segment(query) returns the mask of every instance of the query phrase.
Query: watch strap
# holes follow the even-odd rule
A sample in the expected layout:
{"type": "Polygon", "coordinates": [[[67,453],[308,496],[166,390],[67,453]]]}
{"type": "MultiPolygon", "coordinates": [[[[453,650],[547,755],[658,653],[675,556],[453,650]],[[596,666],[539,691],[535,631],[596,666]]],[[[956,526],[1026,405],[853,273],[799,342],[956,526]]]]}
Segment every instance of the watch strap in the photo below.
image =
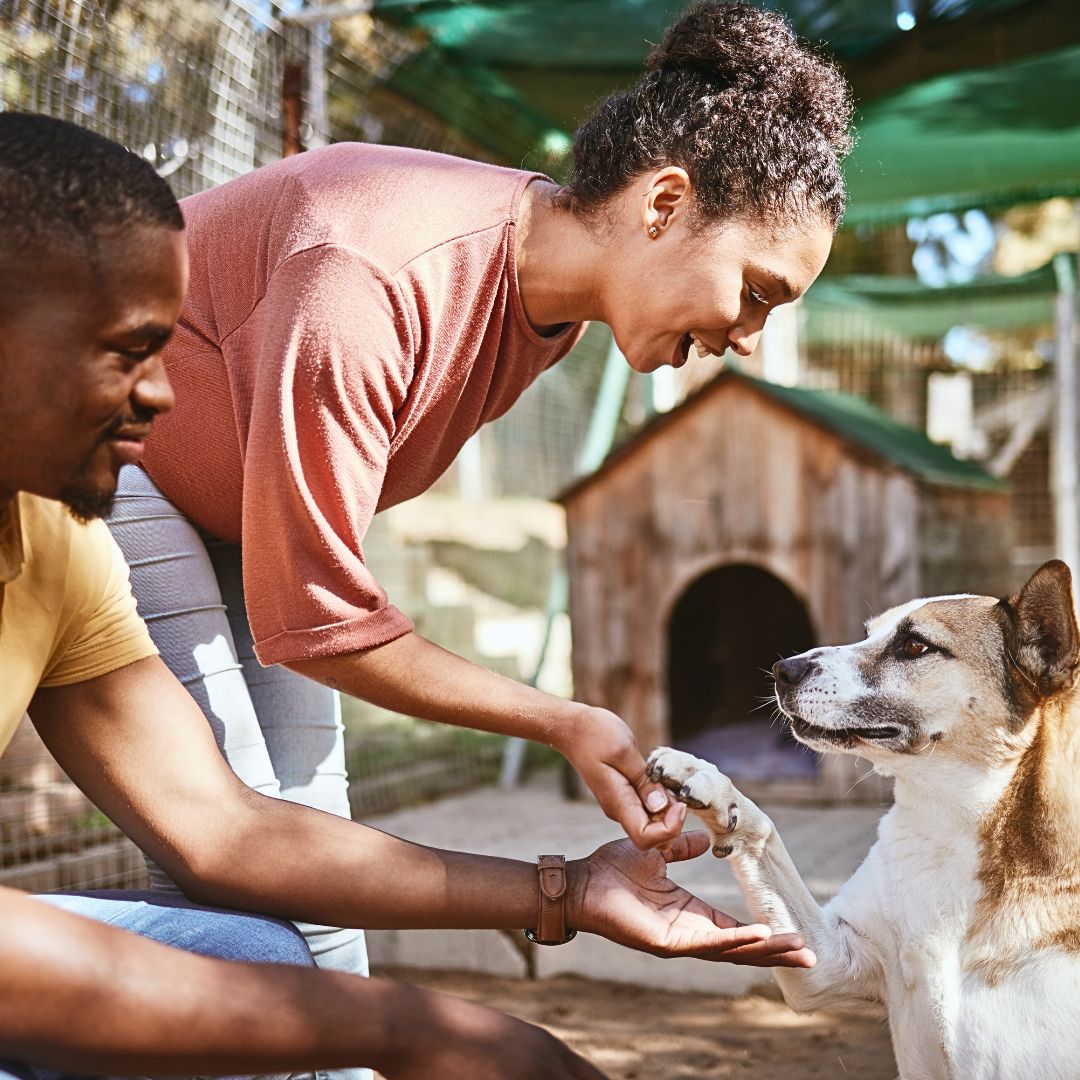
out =
{"type": "Polygon", "coordinates": [[[576,931],[567,929],[565,919],[565,898],[567,886],[566,863],[565,857],[560,855],[541,855],[537,859],[538,882],[538,913],[536,929],[524,931],[529,940],[541,945],[556,945],[565,943],[576,937],[576,931]]]}

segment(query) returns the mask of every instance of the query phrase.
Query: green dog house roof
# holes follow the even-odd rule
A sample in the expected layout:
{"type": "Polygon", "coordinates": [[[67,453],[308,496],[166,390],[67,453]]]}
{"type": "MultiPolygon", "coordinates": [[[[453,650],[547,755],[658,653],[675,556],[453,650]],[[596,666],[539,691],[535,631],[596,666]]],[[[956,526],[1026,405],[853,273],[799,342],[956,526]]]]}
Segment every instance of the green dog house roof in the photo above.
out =
{"type": "Polygon", "coordinates": [[[958,458],[945,446],[933,442],[923,433],[902,423],[862,398],[837,391],[784,386],[759,379],[728,367],[671,410],[657,416],[616,447],[597,470],[579,480],[558,497],[564,503],[605,474],[616,463],[677,422],[683,411],[703,403],[722,388],[733,383],[765,396],[801,417],[832,433],[857,450],[871,455],[908,473],[928,484],[939,487],[996,492],[1007,492],[1007,484],[987,472],[976,463],[958,458]]]}

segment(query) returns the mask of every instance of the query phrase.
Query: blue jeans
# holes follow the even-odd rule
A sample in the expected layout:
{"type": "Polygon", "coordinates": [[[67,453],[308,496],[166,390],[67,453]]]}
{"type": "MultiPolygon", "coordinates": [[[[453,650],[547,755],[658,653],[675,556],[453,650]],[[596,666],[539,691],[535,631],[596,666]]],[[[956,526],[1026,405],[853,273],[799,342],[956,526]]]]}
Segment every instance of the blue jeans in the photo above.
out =
{"type": "MultiPolygon", "coordinates": [[[[208,957],[231,961],[313,966],[312,957],[303,937],[291,923],[261,915],[195,905],[178,893],[162,891],[103,891],[78,894],[49,894],[35,898],[69,912],[131,932],[163,944],[208,957]]],[[[75,1080],[75,1075],[22,1063],[0,1061],[0,1080],[75,1080]]],[[[282,1080],[290,1074],[277,1074],[265,1080],[282,1080]]]]}

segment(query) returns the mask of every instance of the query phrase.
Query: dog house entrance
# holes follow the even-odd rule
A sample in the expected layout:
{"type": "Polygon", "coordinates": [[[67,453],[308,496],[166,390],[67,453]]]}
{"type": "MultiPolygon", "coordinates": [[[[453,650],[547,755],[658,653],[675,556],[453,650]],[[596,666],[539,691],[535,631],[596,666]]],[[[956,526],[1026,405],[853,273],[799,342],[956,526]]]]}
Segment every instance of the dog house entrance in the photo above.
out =
{"type": "Polygon", "coordinates": [[[774,575],[751,565],[730,565],[714,569],[696,580],[677,602],[670,621],[668,635],[668,683],[672,744],[720,765],[729,774],[746,780],[792,779],[814,775],[817,757],[791,740],[785,725],[775,720],[770,667],[778,659],[812,648],[816,644],[807,611],[793,592],[774,575]]]}

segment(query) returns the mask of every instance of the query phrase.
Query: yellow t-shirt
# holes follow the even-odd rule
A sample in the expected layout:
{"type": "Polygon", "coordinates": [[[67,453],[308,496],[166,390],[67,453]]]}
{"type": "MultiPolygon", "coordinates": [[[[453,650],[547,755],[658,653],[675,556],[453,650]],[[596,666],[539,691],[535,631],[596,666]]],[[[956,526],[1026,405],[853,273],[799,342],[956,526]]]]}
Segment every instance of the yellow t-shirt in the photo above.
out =
{"type": "Polygon", "coordinates": [[[6,747],[38,687],[61,686],[91,679],[157,653],[145,625],[137,613],[125,561],[103,521],[79,525],[59,502],[21,493],[0,511],[0,753],[6,747]]]}

